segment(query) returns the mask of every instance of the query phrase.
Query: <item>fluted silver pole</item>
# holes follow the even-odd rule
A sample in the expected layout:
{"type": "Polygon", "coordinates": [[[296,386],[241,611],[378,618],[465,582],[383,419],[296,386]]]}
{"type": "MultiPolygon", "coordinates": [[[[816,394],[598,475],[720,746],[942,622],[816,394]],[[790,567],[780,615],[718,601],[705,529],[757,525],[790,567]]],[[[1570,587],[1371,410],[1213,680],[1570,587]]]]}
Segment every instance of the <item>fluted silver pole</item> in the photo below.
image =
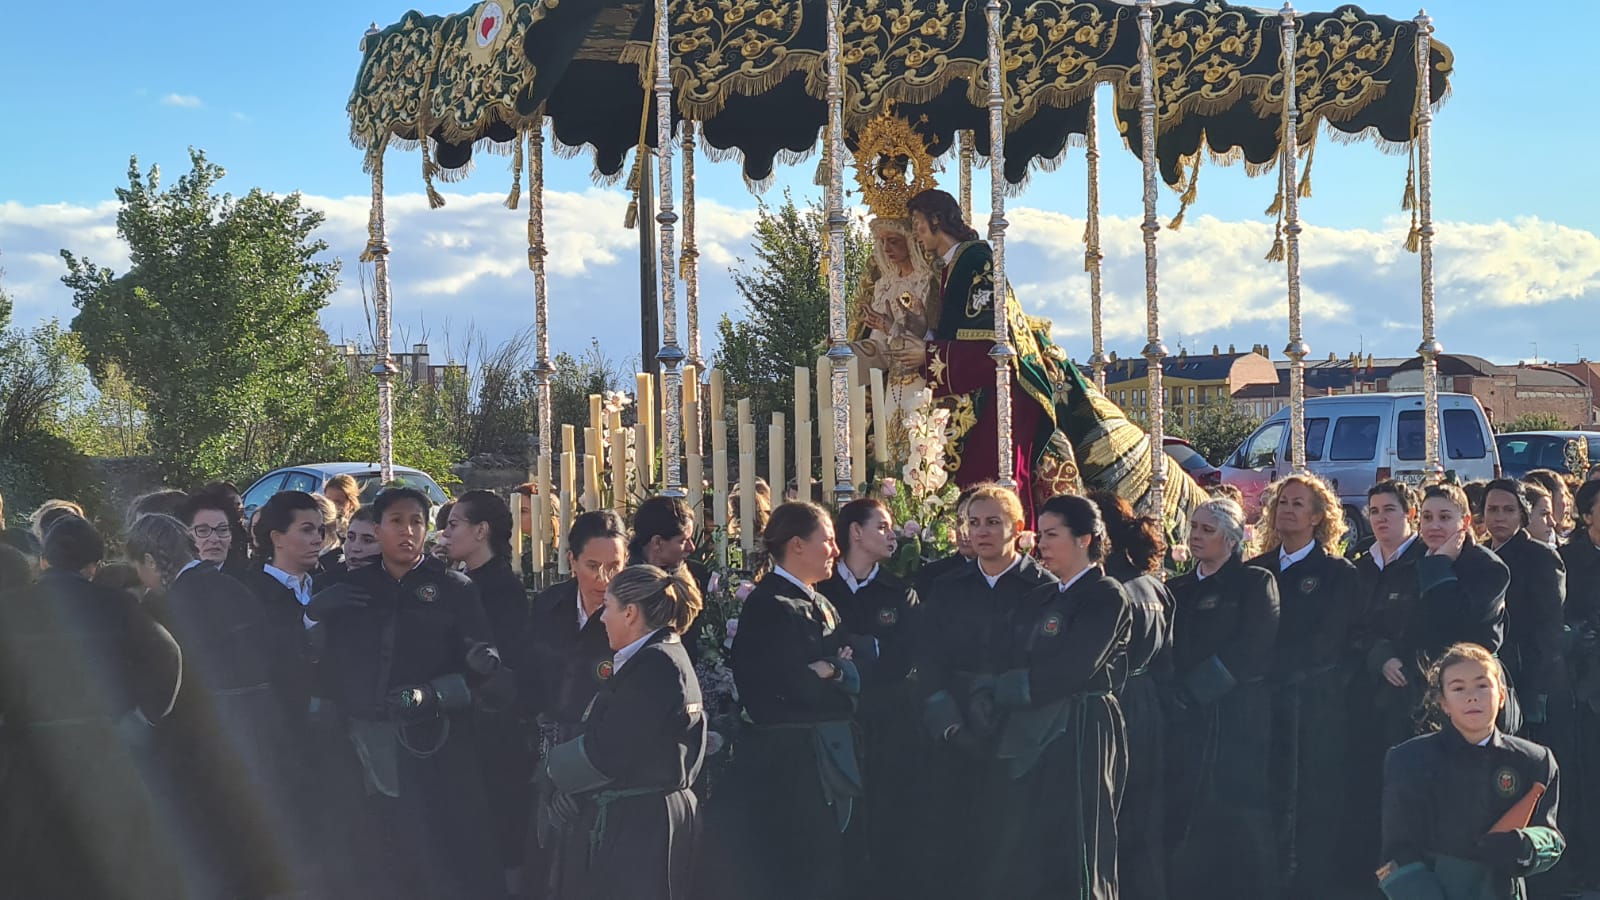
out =
{"type": "Polygon", "coordinates": [[[1140,37],[1141,113],[1144,218],[1141,226],[1144,240],[1148,343],[1142,352],[1147,361],[1150,454],[1152,478],[1149,494],[1149,513],[1165,521],[1165,486],[1167,478],[1167,458],[1164,452],[1164,400],[1162,382],[1162,365],[1167,353],[1160,337],[1157,267],[1157,239],[1161,226],[1157,217],[1158,181],[1159,176],[1156,152],[1156,113],[1153,38],[1154,9],[1152,0],[1138,0],[1140,37]]]}
{"type": "Polygon", "coordinates": [[[841,0],[828,0],[826,23],[827,92],[828,114],[826,141],[828,176],[825,205],[828,246],[827,284],[829,295],[829,321],[832,401],[834,418],[835,500],[842,505],[854,496],[856,479],[866,474],[852,472],[851,449],[851,425],[848,369],[854,364],[854,355],[848,342],[845,289],[845,229],[848,222],[843,201],[843,172],[844,168],[842,40],[840,32],[841,0]]]}
{"type": "Polygon", "coordinates": [[[671,53],[669,39],[669,0],[656,0],[655,50],[656,54],[654,89],[655,94],[658,155],[658,241],[663,342],[657,358],[661,366],[663,393],[661,414],[663,423],[662,460],[665,487],[662,494],[674,497],[684,496],[680,463],[681,437],[681,368],[685,355],[678,345],[677,325],[675,248],[674,227],[678,219],[673,202],[671,53]]]}
{"type": "Polygon", "coordinates": [[[548,320],[548,288],[546,274],[547,248],[545,238],[543,201],[544,171],[544,116],[539,114],[528,133],[529,202],[528,249],[528,263],[534,277],[537,359],[534,371],[536,391],[540,455],[555,453],[555,440],[552,428],[553,406],[551,379],[555,371],[551,359],[548,320]]]}
{"type": "Polygon", "coordinates": [[[684,280],[688,339],[688,361],[699,374],[705,370],[701,354],[701,340],[698,315],[699,311],[698,252],[696,230],[695,171],[698,123],[686,119],[683,124],[682,148],[683,178],[683,221],[684,229],[680,277],[684,280]]]}
{"type": "Polygon", "coordinates": [[[381,482],[386,484],[394,479],[393,442],[393,394],[392,381],[397,371],[391,355],[391,305],[390,282],[387,262],[390,250],[386,235],[384,199],[383,148],[380,144],[372,152],[371,211],[370,215],[368,253],[374,265],[374,302],[376,323],[374,362],[370,372],[377,380],[378,406],[378,451],[381,482]]]}
{"type": "Polygon", "coordinates": [[[1417,180],[1422,307],[1422,340],[1418,351],[1423,361],[1425,421],[1425,451],[1429,471],[1437,471],[1442,465],[1441,459],[1437,359],[1445,350],[1435,335],[1435,311],[1433,253],[1434,230],[1431,203],[1431,125],[1433,117],[1431,97],[1431,48],[1432,20],[1423,9],[1416,18],[1416,66],[1418,79],[1416,120],[1418,152],[1418,176],[1417,180]]]}
{"type": "Polygon", "coordinates": [[[958,198],[964,221],[972,222],[972,174],[975,157],[972,132],[965,130],[958,132],[958,198]]]}
{"type": "Polygon", "coordinates": [[[1296,12],[1287,1],[1280,11],[1284,102],[1282,117],[1283,134],[1280,158],[1284,203],[1284,228],[1289,326],[1289,342],[1284,351],[1290,362],[1290,404],[1291,408],[1290,461],[1296,473],[1306,469],[1305,396],[1305,360],[1311,349],[1302,337],[1299,240],[1301,227],[1298,215],[1298,132],[1299,118],[1296,70],[1296,12]]]}
{"type": "Polygon", "coordinates": [[[1098,389],[1104,394],[1107,359],[1104,352],[1103,339],[1102,298],[1103,291],[1102,274],[1103,254],[1100,241],[1100,195],[1097,100],[1097,92],[1091,92],[1089,100],[1088,125],[1086,135],[1087,185],[1087,217],[1085,233],[1085,269],[1088,274],[1091,300],[1092,353],[1090,360],[1094,381],[1098,389]]]}
{"type": "Polygon", "coordinates": [[[993,253],[993,290],[991,304],[994,315],[994,344],[989,354],[996,366],[996,398],[998,466],[997,483],[1016,490],[1012,426],[1011,385],[1012,363],[1016,354],[1009,339],[1008,298],[1005,263],[1005,234],[1008,223],[1005,218],[1003,51],[1000,0],[987,2],[990,150],[991,214],[989,224],[989,238],[993,253]]]}

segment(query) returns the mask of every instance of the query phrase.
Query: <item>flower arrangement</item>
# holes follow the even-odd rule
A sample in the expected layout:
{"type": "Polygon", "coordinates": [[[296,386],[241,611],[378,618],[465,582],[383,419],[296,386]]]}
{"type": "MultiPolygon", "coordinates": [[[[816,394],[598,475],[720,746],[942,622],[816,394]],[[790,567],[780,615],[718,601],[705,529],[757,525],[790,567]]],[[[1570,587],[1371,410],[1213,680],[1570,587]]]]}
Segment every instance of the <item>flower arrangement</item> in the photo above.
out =
{"type": "Polygon", "coordinates": [[[897,528],[897,549],[887,568],[898,577],[910,578],[925,564],[955,551],[955,503],[960,491],[949,477],[945,452],[950,430],[950,411],[935,404],[931,390],[923,389],[916,394],[917,408],[904,419],[909,454],[898,478],[888,475],[879,478],[875,486],[876,493],[888,508],[897,528]]]}

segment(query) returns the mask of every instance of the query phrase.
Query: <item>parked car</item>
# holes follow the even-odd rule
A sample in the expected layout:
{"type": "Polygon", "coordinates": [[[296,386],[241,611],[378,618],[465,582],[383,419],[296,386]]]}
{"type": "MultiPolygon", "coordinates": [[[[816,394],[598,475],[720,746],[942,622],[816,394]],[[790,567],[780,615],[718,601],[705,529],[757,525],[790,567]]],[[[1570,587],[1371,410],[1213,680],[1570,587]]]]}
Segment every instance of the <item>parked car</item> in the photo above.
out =
{"type": "Polygon", "coordinates": [[[1573,442],[1581,441],[1587,444],[1587,465],[1600,462],[1600,432],[1571,430],[1567,431],[1536,431],[1499,434],[1495,438],[1504,475],[1508,477],[1521,478],[1530,471],[1543,468],[1565,473],[1571,471],[1575,463],[1582,464],[1584,460],[1569,455],[1569,449],[1576,451],[1573,442]]]}
{"type": "Polygon", "coordinates": [[[1187,440],[1169,436],[1164,436],[1164,449],[1169,458],[1178,464],[1200,487],[1207,488],[1221,484],[1221,470],[1210,464],[1187,440]]]}
{"type": "MultiPolygon", "coordinates": [[[[1370,393],[1308,398],[1305,403],[1306,467],[1327,481],[1339,495],[1351,523],[1361,523],[1366,491],[1376,482],[1392,478],[1420,485],[1426,473],[1423,393],[1370,393]]],[[[1439,398],[1441,454],[1444,468],[1462,482],[1497,477],[1500,470],[1498,455],[1486,415],[1475,397],[1466,394],[1440,393],[1439,398]]],[[[1275,479],[1292,471],[1289,456],[1290,411],[1286,408],[1268,417],[1222,466],[1222,482],[1237,486],[1245,496],[1247,512],[1253,517],[1259,512],[1262,492],[1275,479]]]]}
{"type": "MultiPolygon", "coordinates": [[[[244,492],[243,501],[246,521],[273,495],[281,491],[292,490],[313,493],[322,491],[327,482],[336,475],[350,474],[359,486],[362,505],[369,504],[383,486],[380,467],[377,463],[329,462],[280,468],[265,475],[244,492]]],[[[394,480],[408,487],[416,488],[427,495],[434,509],[448,501],[448,494],[427,474],[409,467],[394,466],[394,480]]]]}

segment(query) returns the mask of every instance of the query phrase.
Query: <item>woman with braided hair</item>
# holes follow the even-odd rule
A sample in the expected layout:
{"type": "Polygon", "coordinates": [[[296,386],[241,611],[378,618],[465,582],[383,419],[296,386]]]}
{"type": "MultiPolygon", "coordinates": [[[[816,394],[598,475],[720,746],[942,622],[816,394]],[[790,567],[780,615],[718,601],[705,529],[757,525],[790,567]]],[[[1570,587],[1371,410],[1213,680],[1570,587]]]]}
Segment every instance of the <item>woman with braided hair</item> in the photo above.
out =
{"type": "Polygon", "coordinates": [[[681,638],[703,607],[700,591],[685,568],[670,572],[647,564],[630,566],[611,580],[606,590],[602,620],[613,652],[612,673],[586,712],[583,736],[551,748],[547,772],[558,792],[551,808],[574,825],[569,832],[579,839],[562,842],[560,897],[570,900],[687,900],[698,831],[698,802],[691,788],[705,756],[706,725],[698,681],[681,638]]]}

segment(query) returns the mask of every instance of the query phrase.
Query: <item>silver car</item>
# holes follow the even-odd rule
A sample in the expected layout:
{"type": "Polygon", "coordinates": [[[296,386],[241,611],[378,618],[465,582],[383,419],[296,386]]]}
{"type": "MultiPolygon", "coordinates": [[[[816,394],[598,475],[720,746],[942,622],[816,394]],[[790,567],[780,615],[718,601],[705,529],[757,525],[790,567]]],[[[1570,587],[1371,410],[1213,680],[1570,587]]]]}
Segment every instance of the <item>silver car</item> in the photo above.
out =
{"type": "MultiPolygon", "coordinates": [[[[331,462],[308,464],[277,469],[262,477],[242,494],[246,522],[272,496],[281,491],[321,492],[329,480],[338,475],[348,474],[357,481],[362,505],[370,503],[382,486],[380,467],[376,463],[331,462]]],[[[409,467],[394,466],[394,481],[423,492],[431,502],[430,515],[449,499],[447,493],[427,474],[409,467]]]]}

